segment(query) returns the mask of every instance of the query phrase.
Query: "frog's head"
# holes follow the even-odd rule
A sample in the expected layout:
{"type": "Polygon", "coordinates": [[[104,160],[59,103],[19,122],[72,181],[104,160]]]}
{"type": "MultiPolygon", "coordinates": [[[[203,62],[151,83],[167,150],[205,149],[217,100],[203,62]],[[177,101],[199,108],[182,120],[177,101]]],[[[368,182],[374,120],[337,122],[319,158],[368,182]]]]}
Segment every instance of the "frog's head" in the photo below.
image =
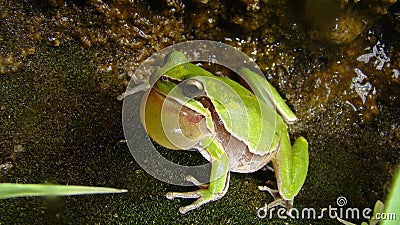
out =
{"type": "Polygon", "coordinates": [[[184,54],[180,52],[176,51],[174,51],[165,56],[164,63],[164,65],[156,70],[151,76],[150,79],[150,84],[154,84],[158,82],[159,82],[162,77],[168,76],[167,74],[175,73],[178,72],[177,74],[172,76],[178,76],[176,77],[182,76],[181,68],[179,66],[183,64],[188,63],[188,61],[184,54]]]}
{"type": "Polygon", "coordinates": [[[202,95],[204,89],[201,83],[192,78],[198,76],[213,76],[209,72],[188,62],[185,56],[180,52],[172,52],[166,58],[165,65],[160,68],[153,74],[151,79],[157,79],[149,93],[148,97],[142,100],[141,107],[141,118],[145,125],[148,133],[151,138],[161,145],[170,149],[181,149],[182,146],[191,147],[206,131],[204,109],[201,104],[192,98],[202,95]],[[174,143],[170,142],[172,137],[174,143]]]}
{"type": "Polygon", "coordinates": [[[182,52],[175,51],[170,53],[166,56],[165,61],[165,65],[160,68],[154,73],[152,75],[150,79],[150,83],[155,83],[154,88],[159,89],[161,93],[167,94],[178,84],[189,79],[194,78],[200,76],[208,76],[212,77],[213,75],[208,71],[189,62],[185,56],[182,52]]]}

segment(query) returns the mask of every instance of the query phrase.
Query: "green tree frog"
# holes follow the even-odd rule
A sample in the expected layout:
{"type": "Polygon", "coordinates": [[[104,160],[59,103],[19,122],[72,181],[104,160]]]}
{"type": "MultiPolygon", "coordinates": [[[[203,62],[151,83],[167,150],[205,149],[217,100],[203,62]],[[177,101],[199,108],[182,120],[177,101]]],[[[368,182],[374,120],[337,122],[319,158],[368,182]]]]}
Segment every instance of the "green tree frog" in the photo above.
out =
{"type": "Polygon", "coordinates": [[[196,148],[212,164],[209,184],[202,184],[190,175],[186,178],[201,189],[190,192],[170,192],[166,194],[167,199],[182,198],[197,198],[192,204],[180,208],[179,212],[184,213],[197,208],[206,203],[217,200],[225,195],[229,187],[230,172],[249,173],[259,170],[272,160],[276,177],[278,190],[274,190],[267,187],[259,187],[259,189],[269,191],[275,198],[267,207],[284,206],[289,210],[292,206],[294,198],[303,186],[308,171],[308,144],[305,138],[299,136],[292,147],[286,124],[294,122],[297,118],[274,88],[270,85],[266,79],[253,72],[249,69],[243,68],[241,73],[252,88],[252,92],[238,83],[226,77],[216,76],[206,70],[187,61],[186,57],[180,52],[173,52],[166,58],[166,64],[154,73],[161,75],[149,92],[148,98],[142,100],[141,107],[141,120],[144,125],[149,136],[157,143],[169,149],[187,149],[196,148]],[[275,107],[280,113],[276,113],[275,107]]]}

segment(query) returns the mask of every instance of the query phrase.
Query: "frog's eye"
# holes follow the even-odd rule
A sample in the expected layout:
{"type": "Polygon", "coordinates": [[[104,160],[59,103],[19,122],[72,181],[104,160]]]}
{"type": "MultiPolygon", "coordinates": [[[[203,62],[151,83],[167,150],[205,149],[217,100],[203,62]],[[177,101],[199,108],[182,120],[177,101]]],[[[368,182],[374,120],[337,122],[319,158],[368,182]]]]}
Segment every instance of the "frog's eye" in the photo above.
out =
{"type": "Polygon", "coordinates": [[[184,82],[182,85],[182,90],[185,96],[192,98],[198,97],[204,95],[204,88],[203,83],[195,79],[189,79],[185,81],[184,82]]]}

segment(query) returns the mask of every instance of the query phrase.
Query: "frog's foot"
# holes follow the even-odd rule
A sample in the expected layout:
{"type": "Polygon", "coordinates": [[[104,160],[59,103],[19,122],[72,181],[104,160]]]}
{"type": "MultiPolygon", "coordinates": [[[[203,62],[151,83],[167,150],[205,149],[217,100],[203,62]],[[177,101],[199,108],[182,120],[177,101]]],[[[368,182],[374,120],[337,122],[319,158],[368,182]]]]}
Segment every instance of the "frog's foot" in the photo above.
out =
{"type": "Polygon", "coordinates": [[[196,198],[198,199],[191,204],[183,207],[179,208],[180,213],[183,214],[187,212],[195,209],[198,208],[203,205],[210,202],[215,201],[223,197],[226,193],[228,189],[229,183],[229,178],[228,178],[225,186],[222,192],[218,193],[213,193],[208,189],[209,185],[208,184],[204,184],[200,182],[192,176],[188,176],[185,178],[189,181],[190,181],[200,188],[199,190],[190,192],[168,192],[166,195],[167,198],[171,200],[175,198],[196,198]]]}
{"type": "Polygon", "coordinates": [[[178,192],[169,192],[165,195],[168,199],[181,198],[199,198],[191,204],[186,206],[182,207],[179,208],[180,213],[183,214],[187,212],[195,209],[207,203],[218,200],[218,199],[222,198],[225,193],[215,193],[217,194],[212,193],[206,189],[201,189],[196,191],[190,192],[186,192],[182,193],[178,192]]]}
{"type": "Polygon", "coordinates": [[[287,214],[290,214],[293,204],[293,200],[287,200],[283,198],[282,197],[279,193],[279,191],[275,189],[273,189],[267,186],[258,186],[258,189],[261,191],[266,191],[270,193],[273,196],[274,200],[267,205],[267,208],[270,209],[277,206],[281,206],[286,208],[287,212],[287,214]]]}

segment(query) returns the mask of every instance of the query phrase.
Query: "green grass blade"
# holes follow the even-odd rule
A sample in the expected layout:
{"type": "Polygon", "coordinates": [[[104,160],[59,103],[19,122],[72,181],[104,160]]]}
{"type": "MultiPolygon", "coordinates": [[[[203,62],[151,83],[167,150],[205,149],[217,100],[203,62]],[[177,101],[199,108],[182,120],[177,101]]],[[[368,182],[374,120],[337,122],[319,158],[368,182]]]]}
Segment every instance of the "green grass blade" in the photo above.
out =
{"type": "Polygon", "coordinates": [[[81,186],[69,185],[64,185],[42,184],[22,184],[4,183],[0,183],[0,199],[12,198],[17,197],[42,196],[60,196],[73,195],[96,194],[121,193],[127,192],[127,190],[110,188],[98,187],[81,186]]]}
{"type": "Polygon", "coordinates": [[[386,202],[385,201],[386,210],[385,212],[388,217],[391,215],[395,217],[394,218],[383,220],[382,223],[384,225],[396,225],[400,224],[400,169],[399,169],[395,178],[388,198],[386,202]]]}

